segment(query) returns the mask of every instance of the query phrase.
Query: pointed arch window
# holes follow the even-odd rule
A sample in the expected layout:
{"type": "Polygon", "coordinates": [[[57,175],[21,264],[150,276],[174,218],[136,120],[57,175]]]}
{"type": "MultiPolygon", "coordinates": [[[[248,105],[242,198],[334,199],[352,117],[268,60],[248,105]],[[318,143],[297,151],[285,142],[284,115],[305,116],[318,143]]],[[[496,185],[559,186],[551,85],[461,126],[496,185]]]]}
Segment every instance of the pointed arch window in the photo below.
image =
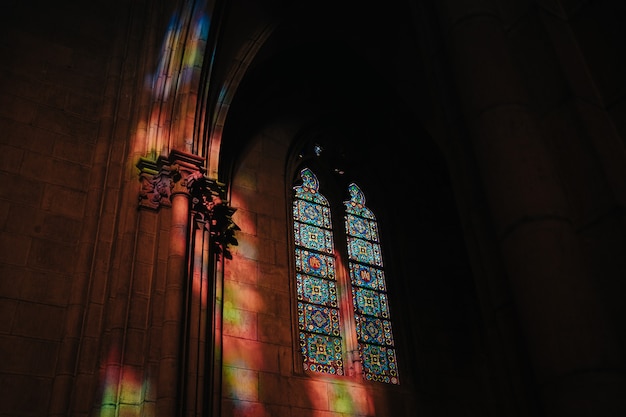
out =
{"type": "Polygon", "coordinates": [[[348,264],[359,353],[364,377],[369,380],[391,383],[398,383],[397,363],[386,291],[386,283],[376,218],[370,209],[366,207],[364,194],[355,183],[351,183],[348,188],[351,199],[345,202],[345,222],[348,256],[348,264]]]}
{"type": "Polygon", "coordinates": [[[299,341],[304,360],[305,370],[339,375],[343,375],[342,340],[340,327],[336,280],[333,235],[329,203],[323,195],[319,194],[317,177],[310,170],[304,169],[301,173],[303,184],[295,188],[295,199],[293,205],[296,277],[299,341]]]}
{"type": "Polygon", "coordinates": [[[360,372],[365,379],[393,384],[399,384],[396,354],[386,290],[386,283],[377,222],[373,212],[365,206],[365,196],[357,184],[351,183],[348,187],[349,200],[343,202],[344,230],[334,230],[331,215],[331,203],[320,193],[318,179],[311,169],[305,168],[300,171],[302,185],[294,187],[293,215],[299,344],[305,371],[339,375],[345,375],[344,363],[350,356],[350,352],[355,352],[361,365],[360,372]],[[340,233],[346,248],[335,248],[335,233],[340,233]],[[335,255],[344,252],[345,257],[335,255]],[[342,304],[341,298],[349,300],[342,304]]]}

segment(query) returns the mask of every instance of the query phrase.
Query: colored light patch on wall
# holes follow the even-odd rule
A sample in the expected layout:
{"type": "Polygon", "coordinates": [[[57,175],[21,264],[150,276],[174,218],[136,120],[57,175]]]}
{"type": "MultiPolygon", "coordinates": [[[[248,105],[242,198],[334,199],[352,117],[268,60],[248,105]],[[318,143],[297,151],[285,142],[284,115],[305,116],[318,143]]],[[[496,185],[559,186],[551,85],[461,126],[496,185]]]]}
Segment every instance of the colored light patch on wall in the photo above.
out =
{"type": "MultiPolygon", "coordinates": [[[[264,367],[263,351],[258,348],[258,314],[266,309],[266,303],[255,286],[246,283],[247,276],[229,275],[229,279],[224,280],[223,326],[222,377],[223,397],[232,400],[231,406],[235,415],[265,415],[264,406],[259,402],[259,381],[258,370],[264,367]]],[[[240,263],[247,264],[246,256],[240,251],[233,253],[233,259],[228,263],[234,265],[240,263]]],[[[249,241],[250,249],[243,252],[256,251],[256,246],[249,241]]],[[[246,274],[252,272],[244,268],[236,271],[240,274],[246,274]]]]}
{"type": "Polygon", "coordinates": [[[173,14],[170,20],[161,45],[158,63],[154,73],[146,75],[145,84],[148,89],[164,99],[168,99],[174,88],[181,88],[175,82],[178,78],[174,72],[201,65],[201,61],[204,52],[201,40],[206,41],[210,27],[210,19],[205,11],[195,11],[189,26],[190,33],[187,33],[188,27],[178,14],[173,14]],[[175,67],[171,61],[174,54],[182,54],[182,69],[179,62],[175,67]],[[192,43],[185,43],[186,38],[190,39],[192,43]]]}
{"type": "MultiPolygon", "coordinates": [[[[210,28],[210,17],[206,10],[199,8],[195,9],[193,4],[188,4],[187,9],[172,15],[162,40],[160,50],[154,71],[147,73],[144,79],[144,90],[149,93],[152,106],[149,112],[147,121],[140,121],[137,125],[134,150],[154,161],[161,155],[167,155],[172,146],[171,140],[181,140],[171,138],[172,120],[194,120],[195,106],[180,106],[176,109],[173,102],[177,96],[188,96],[190,91],[198,88],[192,84],[205,59],[205,48],[210,28]],[[181,114],[171,114],[177,112],[181,114]]],[[[178,128],[184,141],[185,151],[191,152],[193,144],[193,122],[178,128]]]]}
{"type": "Polygon", "coordinates": [[[108,361],[112,363],[107,365],[102,388],[102,396],[99,415],[101,417],[108,416],[123,407],[128,416],[140,416],[145,414],[144,405],[148,402],[145,398],[150,385],[148,379],[137,369],[129,365],[121,365],[113,364],[119,360],[117,350],[113,349],[109,352],[108,361]]]}
{"type": "Polygon", "coordinates": [[[224,304],[223,315],[223,333],[226,335],[251,339],[256,339],[258,331],[257,326],[257,313],[239,309],[234,307],[231,302],[227,302],[224,304]]]}
{"type": "MultiPolygon", "coordinates": [[[[342,413],[341,416],[372,416],[376,415],[372,395],[367,388],[353,383],[339,381],[335,382],[328,384],[328,397],[329,409],[334,413],[342,413]]],[[[328,415],[327,414],[319,413],[319,417],[328,415]]]]}
{"type": "Polygon", "coordinates": [[[247,369],[224,366],[223,373],[225,383],[224,396],[228,398],[250,401],[258,401],[259,397],[258,393],[259,381],[258,372],[247,369]]]}

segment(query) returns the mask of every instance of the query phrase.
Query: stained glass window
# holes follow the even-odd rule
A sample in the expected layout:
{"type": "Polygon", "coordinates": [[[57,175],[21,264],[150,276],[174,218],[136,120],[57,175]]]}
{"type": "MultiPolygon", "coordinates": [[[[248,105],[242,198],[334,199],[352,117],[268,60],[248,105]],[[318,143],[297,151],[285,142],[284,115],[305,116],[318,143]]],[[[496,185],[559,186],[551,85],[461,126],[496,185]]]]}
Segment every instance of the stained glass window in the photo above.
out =
{"type": "Polygon", "coordinates": [[[364,194],[356,184],[352,183],[348,188],[350,200],[345,202],[345,226],[348,250],[348,264],[359,352],[365,379],[395,384],[399,384],[396,354],[390,318],[377,221],[370,209],[366,207],[364,194]]]}
{"type": "MultiPolygon", "coordinates": [[[[386,289],[386,283],[376,218],[365,204],[365,198],[360,188],[354,182],[348,186],[349,200],[343,202],[345,209],[345,231],[347,259],[343,264],[335,257],[334,238],[331,219],[331,206],[328,201],[319,191],[318,179],[310,169],[306,168],[300,171],[302,185],[294,187],[295,195],[293,206],[296,282],[299,341],[305,370],[344,376],[344,350],[358,350],[364,379],[393,384],[399,384],[396,356],[386,289]],[[353,311],[341,311],[339,299],[340,288],[344,288],[348,299],[352,299],[353,311]],[[345,335],[342,320],[352,321],[353,325],[346,325],[356,329],[356,335],[345,335]],[[338,268],[346,273],[337,274],[338,268]]],[[[349,302],[343,306],[349,308],[349,302]]]]}
{"type": "Polygon", "coordinates": [[[338,375],[344,375],[341,332],[338,307],[333,236],[329,203],[324,196],[320,194],[318,180],[311,170],[305,169],[301,170],[302,185],[295,187],[295,198],[293,206],[296,275],[299,340],[305,370],[338,375]]]}

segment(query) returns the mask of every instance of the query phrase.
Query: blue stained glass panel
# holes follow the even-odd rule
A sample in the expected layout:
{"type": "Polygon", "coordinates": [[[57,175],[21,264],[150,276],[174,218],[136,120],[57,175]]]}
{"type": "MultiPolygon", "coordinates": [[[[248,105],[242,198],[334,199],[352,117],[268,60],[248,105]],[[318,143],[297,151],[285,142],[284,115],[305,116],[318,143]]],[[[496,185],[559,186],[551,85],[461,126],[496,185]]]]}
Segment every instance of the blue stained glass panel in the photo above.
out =
{"type": "Polygon", "coordinates": [[[297,286],[298,300],[333,307],[337,307],[337,293],[336,284],[334,281],[330,281],[320,278],[297,274],[297,286]]]}
{"type": "Polygon", "coordinates": [[[389,314],[387,307],[386,298],[384,294],[364,288],[355,287],[353,290],[353,303],[356,313],[363,314],[379,317],[388,318],[389,314]]]}
{"type": "Polygon", "coordinates": [[[319,181],[309,168],[301,170],[302,185],[294,187],[295,195],[292,210],[293,215],[295,252],[298,321],[300,345],[305,370],[338,375],[343,375],[342,344],[337,295],[337,285],[335,281],[335,266],[333,234],[331,228],[331,214],[327,199],[319,193],[319,181]]]}
{"type": "Polygon", "coordinates": [[[345,202],[345,226],[347,238],[349,260],[355,262],[348,262],[352,291],[353,306],[355,315],[357,336],[363,368],[363,374],[366,380],[395,384],[399,384],[393,337],[386,292],[386,279],[382,267],[382,257],[378,234],[378,227],[373,213],[366,207],[364,194],[356,184],[350,184],[348,188],[351,198],[345,202]]]}
{"type": "Polygon", "coordinates": [[[304,359],[304,369],[315,372],[319,372],[337,375],[343,375],[343,368],[342,353],[341,338],[315,334],[309,334],[301,332],[299,336],[300,340],[300,346],[304,359]]]}
{"type": "Polygon", "coordinates": [[[380,248],[380,245],[361,239],[349,236],[348,237],[348,248],[349,258],[352,260],[363,263],[382,267],[382,260],[380,248]]]}
{"type": "Polygon", "coordinates": [[[376,318],[371,318],[357,315],[356,317],[357,331],[358,337],[360,341],[368,343],[375,343],[381,345],[385,343],[384,333],[382,321],[376,318]]]}
{"type": "Polygon", "coordinates": [[[330,279],[335,279],[335,274],[334,257],[307,250],[296,248],[295,254],[296,266],[297,271],[304,272],[304,273],[330,279]]]}
{"type": "Polygon", "coordinates": [[[359,342],[392,346],[394,345],[392,332],[391,329],[391,324],[388,320],[358,315],[356,317],[357,331],[359,342]]]}
{"type": "Polygon", "coordinates": [[[371,289],[385,291],[385,279],[383,270],[369,266],[349,262],[350,274],[352,285],[369,288],[371,289]]]}
{"type": "Polygon", "coordinates": [[[349,234],[356,237],[372,241],[378,241],[378,231],[375,222],[359,217],[348,214],[346,217],[346,227],[349,234]]]}
{"type": "Polygon", "coordinates": [[[294,232],[295,244],[301,246],[322,252],[329,253],[333,253],[333,239],[332,232],[329,230],[301,223],[294,222],[294,232]]]}
{"type": "Polygon", "coordinates": [[[320,227],[330,228],[330,214],[329,207],[301,200],[296,200],[294,204],[293,214],[294,216],[294,220],[314,225],[320,227]]]}
{"type": "Polygon", "coordinates": [[[394,384],[399,384],[397,366],[395,350],[387,347],[368,344],[359,344],[359,351],[362,362],[364,375],[367,380],[376,381],[394,384]]]}
{"type": "Polygon", "coordinates": [[[303,319],[299,322],[300,330],[308,332],[323,333],[329,335],[338,336],[340,335],[339,324],[339,317],[337,309],[300,302],[298,304],[298,310],[299,316],[303,319]]]}

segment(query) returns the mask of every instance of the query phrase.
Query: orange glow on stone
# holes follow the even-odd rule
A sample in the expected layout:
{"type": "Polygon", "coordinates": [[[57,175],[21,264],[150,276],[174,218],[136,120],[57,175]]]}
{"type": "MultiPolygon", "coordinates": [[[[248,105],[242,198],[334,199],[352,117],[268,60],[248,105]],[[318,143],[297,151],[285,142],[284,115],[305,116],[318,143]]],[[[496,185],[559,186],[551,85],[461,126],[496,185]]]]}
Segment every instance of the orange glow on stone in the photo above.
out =
{"type": "Polygon", "coordinates": [[[108,355],[106,371],[104,378],[102,390],[102,396],[99,415],[102,417],[112,415],[118,415],[113,410],[124,408],[126,416],[135,416],[145,415],[145,410],[142,411],[147,402],[145,398],[150,385],[148,380],[144,378],[143,372],[138,368],[128,365],[119,366],[113,363],[119,360],[119,349],[111,348],[108,355]]]}

